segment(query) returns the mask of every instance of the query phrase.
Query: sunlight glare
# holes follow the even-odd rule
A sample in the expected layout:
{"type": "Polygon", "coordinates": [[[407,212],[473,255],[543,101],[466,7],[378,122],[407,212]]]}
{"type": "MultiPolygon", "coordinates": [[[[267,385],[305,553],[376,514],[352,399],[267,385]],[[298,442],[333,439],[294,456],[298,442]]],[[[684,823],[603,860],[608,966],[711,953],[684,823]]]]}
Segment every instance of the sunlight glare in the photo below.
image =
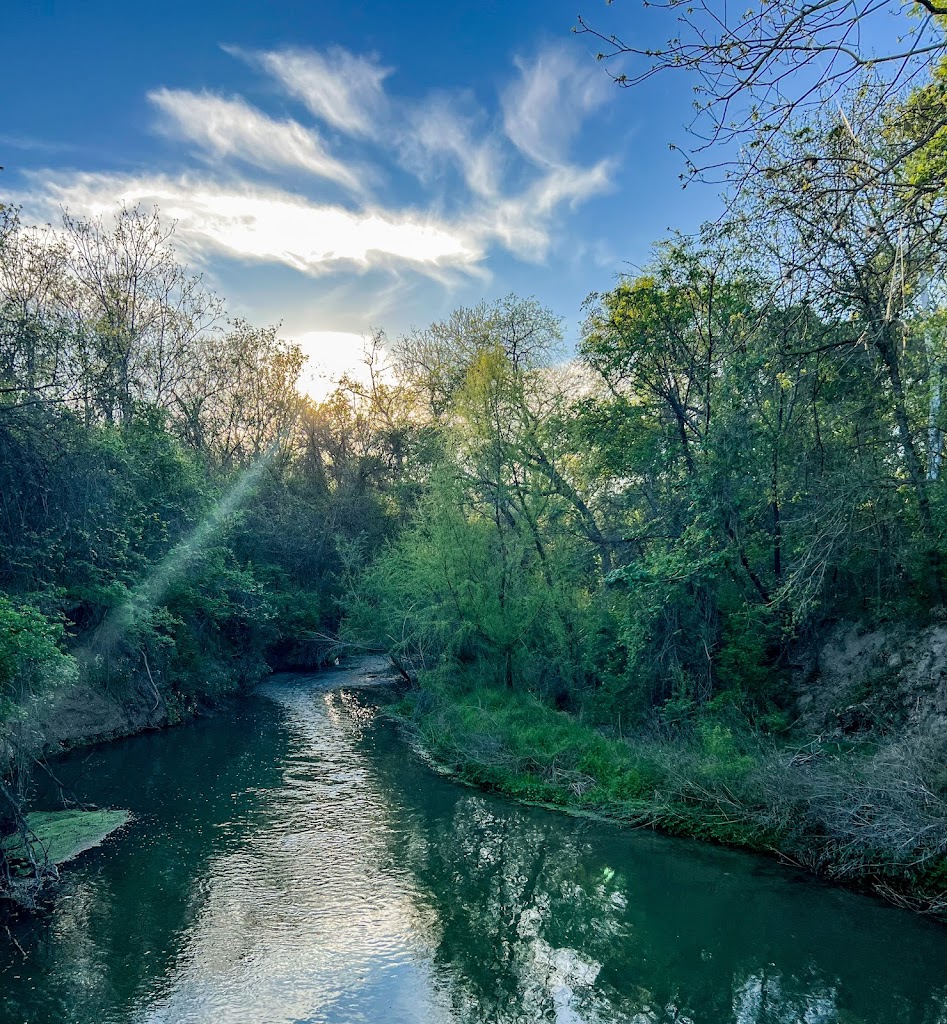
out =
{"type": "Polygon", "coordinates": [[[337,331],[309,331],[290,339],[298,344],[308,359],[299,382],[300,390],[316,401],[323,401],[334,389],[339,379],[345,374],[359,382],[368,383],[368,372],[364,360],[364,352],[368,337],[360,334],[337,331]]]}

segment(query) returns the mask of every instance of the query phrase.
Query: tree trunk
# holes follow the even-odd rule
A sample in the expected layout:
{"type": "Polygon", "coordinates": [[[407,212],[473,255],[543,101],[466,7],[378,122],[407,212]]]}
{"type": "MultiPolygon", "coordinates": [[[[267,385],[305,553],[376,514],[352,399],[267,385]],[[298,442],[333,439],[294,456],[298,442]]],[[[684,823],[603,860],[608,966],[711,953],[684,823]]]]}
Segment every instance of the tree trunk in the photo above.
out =
{"type": "Polygon", "coordinates": [[[943,367],[935,361],[930,331],[926,330],[924,342],[928,360],[929,372],[931,381],[928,408],[928,440],[927,463],[927,481],[932,482],[938,480],[942,459],[944,433],[940,426],[940,415],[942,400],[942,377],[943,367]]]}
{"type": "Polygon", "coordinates": [[[932,542],[934,538],[934,529],[927,486],[927,477],[921,462],[910,427],[903,382],[900,371],[900,364],[897,352],[897,341],[890,336],[890,323],[875,334],[874,344],[885,365],[891,386],[894,403],[894,414],[904,456],[904,465],[916,495],[921,526],[926,538],[932,542]]]}

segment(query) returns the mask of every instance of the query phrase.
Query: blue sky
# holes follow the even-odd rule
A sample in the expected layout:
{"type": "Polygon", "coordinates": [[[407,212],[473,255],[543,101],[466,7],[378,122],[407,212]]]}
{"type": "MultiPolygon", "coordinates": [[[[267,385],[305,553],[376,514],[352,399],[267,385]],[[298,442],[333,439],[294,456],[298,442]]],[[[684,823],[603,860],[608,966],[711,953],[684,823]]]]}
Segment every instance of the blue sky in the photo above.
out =
{"type": "Polygon", "coordinates": [[[647,259],[649,245],[673,227],[690,230],[720,210],[714,186],[679,187],[680,158],[667,145],[683,141],[691,104],[690,82],[670,75],[633,91],[617,89],[594,59],[592,39],[571,34],[578,10],[602,29],[628,37],[641,29],[655,37],[654,15],[628,2],[607,6],[600,0],[422,3],[227,2],[84,3],[44,0],[7,15],[0,93],[4,115],[0,128],[0,199],[20,202],[29,218],[55,220],[61,205],[78,214],[108,213],[121,200],[154,204],[179,222],[175,241],[190,264],[203,271],[234,313],[266,324],[282,320],[284,336],[300,339],[315,362],[330,370],[353,359],[358,336],[377,326],[392,336],[443,316],[456,306],[509,294],[533,295],[564,318],[567,337],[574,340],[585,295],[609,287],[619,272],[647,259]]]}

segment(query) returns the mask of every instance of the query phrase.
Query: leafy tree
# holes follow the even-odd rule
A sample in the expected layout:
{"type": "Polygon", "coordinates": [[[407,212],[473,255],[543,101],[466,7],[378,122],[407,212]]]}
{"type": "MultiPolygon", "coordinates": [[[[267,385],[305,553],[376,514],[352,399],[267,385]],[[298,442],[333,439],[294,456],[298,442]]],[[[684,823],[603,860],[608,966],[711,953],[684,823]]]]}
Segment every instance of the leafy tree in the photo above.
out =
{"type": "MultiPolygon", "coordinates": [[[[6,835],[22,825],[22,809],[30,776],[31,756],[29,737],[29,716],[41,702],[47,701],[56,688],[76,678],[76,664],[63,650],[63,629],[61,623],[51,622],[37,607],[15,602],[0,594],[0,733],[7,749],[0,770],[0,836],[6,835]]],[[[8,881],[8,865],[0,850],[0,896],[5,892],[4,882],[8,881]]]]}

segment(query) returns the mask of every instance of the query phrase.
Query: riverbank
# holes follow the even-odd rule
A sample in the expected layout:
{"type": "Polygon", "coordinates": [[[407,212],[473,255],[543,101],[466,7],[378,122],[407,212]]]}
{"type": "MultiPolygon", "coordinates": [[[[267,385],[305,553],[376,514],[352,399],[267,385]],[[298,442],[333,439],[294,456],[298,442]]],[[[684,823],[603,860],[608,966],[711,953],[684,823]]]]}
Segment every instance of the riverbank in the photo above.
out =
{"type": "MultiPolygon", "coordinates": [[[[874,892],[906,908],[947,919],[947,864],[937,843],[944,832],[944,803],[917,782],[923,750],[833,741],[800,743],[770,738],[748,728],[735,711],[690,724],[626,735],[604,731],[529,694],[471,682],[459,675],[449,680],[429,676],[415,689],[400,692],[385,711],[407,731],[423,757],[458,781],[531,804],[774,856],[825,879],[874,892]]],[[[68,693],[41,733],[59,742],[45,749],[60,750],[119,738],[171,725],[165,707],[149,706],[142,688],[131,687],[132,703],[119,704],[115,695],[99,694],[98,700],[116,702],[108,717],[96,714],[96,703],[78,693],[68,693]]],[[[353,688],[398,683],[399,676],[384,657],[358,657],[329,672],[336,687],[353,688]]]]}
{"type": "MultiPolygon", "coordinates": [[[[51,779],[57,779],[56,759],[82,748],[108,745],[148,732],[159,732],[225,711],[265,681],[314,675],[313,669],[261,675],[255,684],[235,684],[231,691],[217,693],[211,701],[171,702],[139,675],[132,674],[108,688],[83,680],[66,685],[21,720],[23,747],[51,779]]],[[[109,834],[127,821],[127,812],[110,810],[58,810],[25,813],[19,831],[0,837],[0,868],[3,876],[8,858],[33,865],[32,872],[13,871],[0,888],[0,910],[35,910],[55,892],[59,865],[103,841],[109,834]],[[67,841],[62,840],[63,828],[69,833],[67,841]],[[107,819],[108,828],[102,828],[101,818],[107,819]],[[76,835],[79,818],[82,826],[76,835]]],[[[329,677],[333,688],[358,689],[388,685],[397,676],[386,657],[364,655],[335,668],[317,670],[329,677]]],[[[75,800],[75,793],[60,791],[60,799],[75,800]]]]}
{"type": "Polygon", "coordinates": [[[942,855],[947,816],[944,798],[923,784],[925,752],[915,745],[778,740],[747,728],[735,712],[664,730],[640,731],[631,736],[605,732],[534,697],[496,687],[430,678],[389,709],[433,763],[459,780],[524,802],[753,851],[771,856],[833,882],[873,892],[898,905],[947,920],[947,859],[942,855]]]}
{"type": "MultiPolygon", "coordinates": [[[[939,1019],[947,960],[947,931],[875,901],[802,880],[801,874],[737,852],[531,809],[449,781],[426,769],[377,712],[395,693],[354,687],[351,673],[331,670],[317,675],[275,676],[224,713],[67,754],[53,768],[82,803],[129,808],[131,824],[100,848],[81,855],[63,872],[64,894],[40,921],[21,918],[0,929],[0,1020],[116,1024],[131,1020],[317,1020],[330,1024],[360,1020],[402,1024],[500,1024],[555,1019],[710,1024],[758,1019],[761,999],[773,1019],[905,1024],[939,1019]]],[[[42,786],[40,807],[56,803],[56,787],[42,786]]]]}
{"type": "Polygon", "coordinates": [[[212,702],[169,700],[169,694],[159,692],[153,681],[132,673],[107,687],[87,679],[77,679],[58,688],[44,700],[27,705],[16,720],[13,735],[0,736],[0,760],[19,787],[15,814],[4,819],[0,831],[0,917],[48,907],[59,891],[60,865],[102,842],[128,822],[128,812],[122,809],[85,807],[74,794],[59,787],[55,759],[77,749],[109,744],[147,732],[161,731],[222,708],[238,691],[216,694],[212,702]],[[37,776],[48,776],[59,789],[55,808],[37,812],[32,805],[37,776]],[[25,760],[27,767],[12,767],[25,760]]]}

